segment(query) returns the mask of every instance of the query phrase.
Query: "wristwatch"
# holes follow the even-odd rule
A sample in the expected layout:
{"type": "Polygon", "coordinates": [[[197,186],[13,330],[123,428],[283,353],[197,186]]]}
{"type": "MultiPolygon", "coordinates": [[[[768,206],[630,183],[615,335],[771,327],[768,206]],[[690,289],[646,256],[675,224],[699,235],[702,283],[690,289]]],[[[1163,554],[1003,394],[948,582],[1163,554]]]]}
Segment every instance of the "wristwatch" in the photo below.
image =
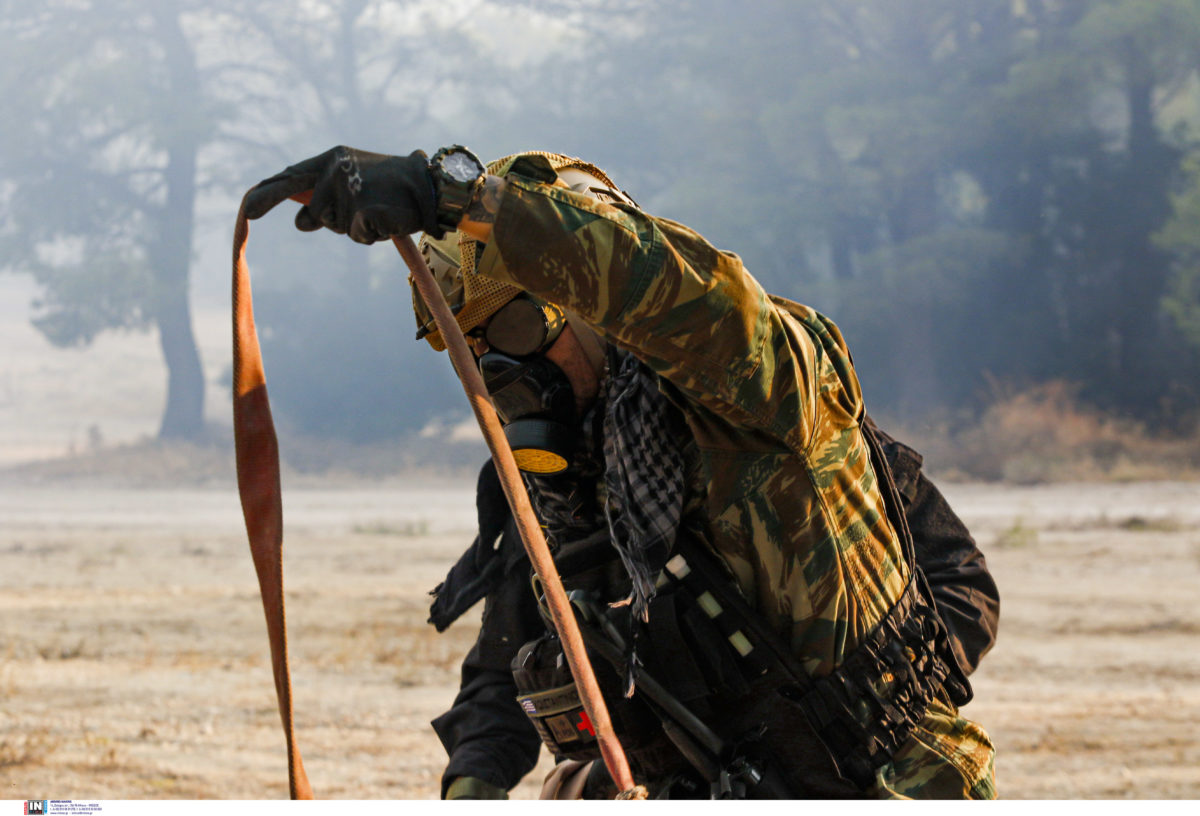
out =
{"type": "Polygon", "coordinates": [[[439,225],[449,231],[456,230],[462,217],[485,173],[485,165],[470,151],[459,144],[439,149],[430,161],[430,168],[437,196],[436,214],[439,225]]]}

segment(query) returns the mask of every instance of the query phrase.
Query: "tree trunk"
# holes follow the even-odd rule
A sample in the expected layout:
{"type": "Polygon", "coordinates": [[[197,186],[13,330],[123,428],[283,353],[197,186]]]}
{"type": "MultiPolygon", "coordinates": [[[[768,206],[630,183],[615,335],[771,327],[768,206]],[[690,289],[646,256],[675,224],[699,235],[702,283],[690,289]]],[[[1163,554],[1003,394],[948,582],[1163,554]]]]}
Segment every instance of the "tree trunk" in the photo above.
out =
{"type": "Polygon", "coordinates": [[[899,247],[914,238],[931,234],[937,229],[937,168],[930,167],[919,169],[901,178],[898,191],[888,210],[889,233],[893,245],[899,247]]]}
{"type": "Polygon", "coordinates": [[[165,174],[166,199],[150,254],[155,280],[154,316],[168,373],[166,404],[158,434],[159,438],[198,440],[205,434],[203,413],[205,390],[204,375],[192,327],[189,296],[189,275],[192,251],[196,186],[196,161],[200,143],[199,124],[195,122],[200,101],[199,85],[194,53],[180,26],[178,8],[156,6],[154,13],[157,32],[164,46],[173,97],[176,103],[174,130],[169,130],[166,139],[168,162],[165,174]]]}
{"type": "MultiPolygon", "coordinates": [[[[902,373],[899,389],[898,400],[904,419],[915,418],[932,406],[942,404],[944,391],[937,365],[936,331],[932,323],[934,317],[933,294],[926,291],[927,281],[905,278],[896,283],[903,290],[895,293],[896,303],[908,304],[907,308],[896,313],[895,341],[902,373]]],[[[894,248],[899,250],[909,241],[932,234],[937,228],[937,182],[935,171],[931,168],[911,174],[902,181],[898,199],[889,210],[889,229],[894,248]]]]}
{"type": "Polygon", "coordinates": [[[1128,157],[1123,195],[1117,209],[1125,234],[1119,253],[1116,287],[1119,297],[1112,323],[1118,339],[1113,361],[1114,392],[1122,406],[1144,415],[1156,409],[1159,393],[1147,387],[1147,382],[1161,382],[1166,378],[1154,368],[1162,364],[1158,351],[1162,340],[1158,332],[1161,299],[1165,289],[1169,262],[1164,253],[1152,244],[1152,235],[1169,215],[1169,201],[1166,193],[1177,158],[1171,148],[1162,141],[1154,122],[1153,101],[1156,79],[1150,58],[1131,41],[1127,46],[1125,88],[1129,118],[1128,157]]]}
{"type": "MultiPolygon", "coordinates": [[[[830,251],[830,259],[835,280],[840,282],[853,280],[855,273],[853,249],[856,236],[851,213],[840,211],[835,208],[828,216],[825,227],[826,236],[830,251]]],[[[822,127],[817,133],[816,143],[819,159],[821,183],[827,190],[839,192],[849,187],[844,164],[831,143],[827,129],[822,127]]]]}
{"type": "Polygon", "coordinates": [[[904,313],[897,315],[894,329],[895,345],[893,349],[895,364],[900,372],[898,390],[894,397],[901,420],[915,421],[933,406],[944,404],[944,390],[936,358],[938,349],[935,340],[934,311],[919,293],[907,293],[909,306],[904,313]]]}
{"type": "MultiPolygon", "coordinates": [[[[187,272],[188,259],[185,255],[182,261],[172,261],[172,266],[184,268],[167,270],[160,266],[158,270],[161,282],[155,318],[159,333],[161,347],[168,372],[168,384],[166,402],[158,435],[160,439],[176,438],[197,441],[204,436],[203,410],[205,394],[205,383],[200,359],[193,332],[188,299],[187,272]]],[[[192,234],[190,228],[179,231],[192,234]]]]}

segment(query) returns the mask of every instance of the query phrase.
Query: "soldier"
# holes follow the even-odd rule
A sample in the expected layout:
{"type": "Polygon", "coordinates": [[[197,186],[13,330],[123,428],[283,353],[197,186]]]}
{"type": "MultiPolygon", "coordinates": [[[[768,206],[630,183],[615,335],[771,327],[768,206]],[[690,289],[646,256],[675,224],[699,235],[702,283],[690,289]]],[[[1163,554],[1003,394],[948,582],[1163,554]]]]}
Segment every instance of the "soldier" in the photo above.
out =
{"type": "MultiPolygon", "coordinates": [[[[471,344],[573,601],[634,774],[656,796],[988,798],[994,796],[993,748],[985,731],[957,712],[972,696],[966,673],[994,634],[995,603],[957,605],[942,580],[942,608],[918,564],[901,493],[885,458],[885,445],[870,426],[851,359],[836,325],[812,309],[765,293],[733,254],[717,250],[688,227],[641,212],[596,166],[553,154],[525,153],[484,166],[466,149],[455,145],[434,155],[384,156],[340,147],[290,167],[247,195],[246,214],[255,219],[289,196],[312,188],[312,199],[295,217],[303,231],[326,227],[364,243],[419,231],[437,240],[457,230],[462,264],[446,263],[438,280],[471,344]],[[945,621],[957,615],[991,621],[990,636],[951,639],[945,621]]],[[[498,699],[470,687],[499,684],[485,635],[497,626],[520,638],[538,628],[538,587],[494,580],[475,583],[491,591],[480,642],[464,667],[464,688],[454,710],[434,724],[453,755],[442,790],[449,795],[495,795],[530,769],[528,740],[512,742],[510,768],[453,767],[464,745],[483,746],[514,732],[512,715],[523,710],[536,732],[567,768],[584,767],[578,787],[591,798],[613,793],[598,754],[555,637],[548,632],[522,645],[502,635],[520,705],[477,709],[496,720],[463,722],[464,702],[498,699]]],[[[956,571],[996,596],[981,560],[968,553],[956,571]]],[[[911,473],[908,511],[928,503],[937,490],[911,473]]],[[[438,347],[436,331],[422,319],[420,333],[438,347]]],[[[480,504],[491,501],[486,468],[480,504]]]]}

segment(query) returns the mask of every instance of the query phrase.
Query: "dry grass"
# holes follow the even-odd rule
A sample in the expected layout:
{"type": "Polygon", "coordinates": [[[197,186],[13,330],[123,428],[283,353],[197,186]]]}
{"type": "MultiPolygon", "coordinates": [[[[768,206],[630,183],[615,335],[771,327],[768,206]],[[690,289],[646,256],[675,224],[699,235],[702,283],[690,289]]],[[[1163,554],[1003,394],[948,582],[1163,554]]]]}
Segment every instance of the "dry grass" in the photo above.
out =
{"type": "Polygon", "coordinates": [[[355,534],[381,536],[392,536],[405,538],[422,537],[429,535],[430,531],[430,522],[424,519],[397,523],[393,522],[376,520],[355,524],[352,529],[355,534]]]}
{"type": "MultiPolygon", "coordinates": [[[[97,446],[63,457],[0,468],[0,483],[9,480],[22,484],[102,484],[115,487],[222,487],[236,484],[235,452],[230,432],[213,429],[207,442],[147,440],[116,446],[97,446]]],[[[279,435],[282,477],[288,485],[376,482],[394,478],[428,477],[473,479],[489,453],[481,440],[447,444],[417,435],[401,439],[364,444],[296,435],[280,430],[279,435]]],[[[401,531],[406,535],[420,535],[421,531],[401,531]]]]}
{"type": "Polygon", "coordinates": [[[1180,531],[1184,526],[1179,520],[1173,517],[1157,518],[1148,518],[1141,516],[1130,516],[1115,522],[1118,528],[1132,532],[1171,533],[1180,531]]]}
{"type": "Polygon", "coordinates": [[[151,487],[167,485],[190,486],[231,485],[237,479],[232,444],[216,441],[205,444],[171,441],[146,440],[142,442],[113,447],[96,447],[82,453],[15,466],[0,471],[0,478],[7,477],[22,484],[101,483],[124,487],[151,487]]]}
{"type": "MultiPolygon", "coordinates": [[[[204,489],[188,490],[148,512],[141,491],[99,491],[113,511],[98,519],[75,485],[59,490],[24,490],[19,497],[53,494],[44,512],[0,528],[1,585],[10,604],[0,616],[0,780],[11,799],[40,797],[50,790],[65,799],[250,799],[286,797],[286,765],[261,609],[238,521],[204,489]],[[166,524],[173,507],[192,503],[211,510],[166,524]],[[119,544],[124,553],[89,571],[79,565],[119,544]],[[46,585],[27,586],[33,574],[46,585]]],[[[997,743],[1000,792],[1007,798],[1196,798],[1200,788],[1200,660],[1194,647],[1200,626],[1194,595],[1200,579],[1200,520],[1191,485],[951,486],[952,502],[982,542],[1004,598],[1000,642],[973,677],[977,695],[967,715],[985,726],[997,743]]],[[[459,667],[477,632],[479,608],[440,636],[426,622],[429,591],[471,536],[463,532],[436,532],[428,537],[353,531],[421,517],[429,497],[389,489],[348,493],[340,488],[309,492],[307,506],[337,509],[313,524],[292,524],[287,556],[289,629],[299,742],[319,797],[352,799],[435,799],[446,756],[429,722],[447,709],[459,685],[459,667]]],[[[535,796],[546,762],[515,797],[535,796]]]]}
{"type": "Polygon", "coordinates": [[[896,434],[917,447],[925,456],[927,463],[943,477],[960,480],[978,480],[1025,484],[1078,481],[1093,482],[1101,481],[1118,482],[1200,479],[1200,432],[1186,437],[1162,436],[1131,420],[1107,416],[1079,402],[1076,387],[1056,381],[1021,390],[995,385],[993,401],[977,419],[967,422],[940,421],[920,431],[901,429],[896,434]]]}
{"type": "MultiPolygon", "coordinates": [[[[1106,415],[1081,403],[1074,386],[1058,381],[1021,389],[994,383],[991,402],[980,415],[928,421],[917,427],[883,420],[883,426],[924,453],[928,467],[942,479],[1033,484],[1060,482],[1124,482],[1170,480],[1200,480],[1200,428],[1187,436],[1168,436],[1130,420],[1106,415]]],[[[284,482],[289,486],[376,483],[393,478],[473,479],[488,453],[480,440],[451,442],[414,434],[408,438],[369,444],[305,437],[282,430],[279,435],[284,482]]],[[[210,440],[201,444],[149,440],[116,447],[97,446],[66,457],[0,469],[0,480],[28,484],[100,483],[120,487],[222,486],[235,484],[233,443],[228,431],[212,430],[210,440]]],[[[364,519],[354,531],[365,534],[417,537],[428,532],[419,525],[397,528],[364,519]]]]}
{"type": "MultiPolygon", "coordinates": [[[[462,623],[441,634],[425,621],[429,611],[423,597],[418,604],[373,603],[374,598],[356,601],[372,609],[350,621],[345,620],[333,625],[310,625],[297,632],[293,639],[298,643],[318,639],[336,644],[304,657],[315,667],[350,672],[369,672],[372,666],[384,667],[392,673],[392,680],[401,687],[452,683],[456,681],[463,655],[470,649],[475,639],[478,609],[466,617],[462,623]]],[[[337,613],[332,608],[320,615],[327,620],[335,619],[337,613]]]]}
{"type": "Polygon", "coordinates": [[[50,755],[58,749],[60,742],[47,729],[38,727],[21,733],[7,733],[0,736],[0,769],[9,769],[18,767],[44,764],[50,755]]]}
{"type": "Polygon", "coordinates": [[[121,748],[113,738],[88,734],[84,736],[83,745],[87,752],[86,765],[94,771],[111,771],[121,767],[124,763],[121,748]]]}
{"type": "Polygon", "coordinates": [[[1036,546],[1039,540],[1039,533],[1037,528],[1028,524],[1024,519],[1018,518],[1008,527],[1000,531],[993,541],[993,547],[1003,549],[1022,548],[1036,546]]]}

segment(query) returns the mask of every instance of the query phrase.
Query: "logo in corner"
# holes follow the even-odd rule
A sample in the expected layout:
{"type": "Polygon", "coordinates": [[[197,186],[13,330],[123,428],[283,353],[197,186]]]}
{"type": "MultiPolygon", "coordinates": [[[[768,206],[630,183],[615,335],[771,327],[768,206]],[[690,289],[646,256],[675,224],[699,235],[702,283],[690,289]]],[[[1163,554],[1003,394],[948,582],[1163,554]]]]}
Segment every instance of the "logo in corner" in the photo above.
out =
{"type": "Polygon", "coordinates": [[[43,816],[48,813],[48,804],[47,800],[25,800],[24,814],[27,816],[43,816]]]}

